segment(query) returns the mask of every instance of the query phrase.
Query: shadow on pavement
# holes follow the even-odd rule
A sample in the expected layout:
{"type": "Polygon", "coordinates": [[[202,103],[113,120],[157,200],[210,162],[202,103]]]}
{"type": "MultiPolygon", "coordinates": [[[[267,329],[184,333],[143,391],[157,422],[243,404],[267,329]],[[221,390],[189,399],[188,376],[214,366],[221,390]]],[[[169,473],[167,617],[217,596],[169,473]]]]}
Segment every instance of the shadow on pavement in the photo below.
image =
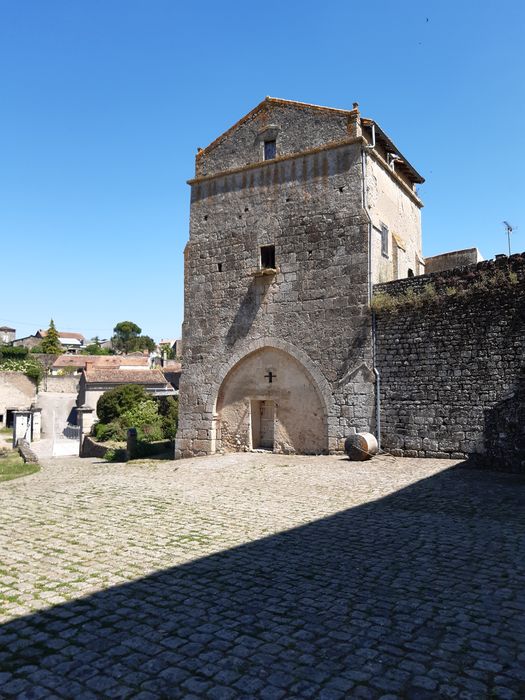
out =
{"type": "Polygon", "coordinates": [[[6,624],[0,629],[0,680],[2,697],[152,697],[373,698],[521,698],[525,696],[525,520],[524,477],[453,468],[380,499],[318,521],[179,566],[6,624]]]}

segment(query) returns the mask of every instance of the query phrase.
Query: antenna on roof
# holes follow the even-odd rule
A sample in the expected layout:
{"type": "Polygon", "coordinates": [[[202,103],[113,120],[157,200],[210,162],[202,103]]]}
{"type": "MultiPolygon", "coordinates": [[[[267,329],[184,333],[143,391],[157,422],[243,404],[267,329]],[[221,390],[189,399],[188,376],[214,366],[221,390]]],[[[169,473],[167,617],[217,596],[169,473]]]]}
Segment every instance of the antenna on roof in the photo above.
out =
{"type": "Polygon", "coordinates": [[[505,227],[508,238],[508,242],[509,258],[511,255],[511,233],[519,228],[511,225],[508,221],[503,221],[503,223],[505,227]]]}

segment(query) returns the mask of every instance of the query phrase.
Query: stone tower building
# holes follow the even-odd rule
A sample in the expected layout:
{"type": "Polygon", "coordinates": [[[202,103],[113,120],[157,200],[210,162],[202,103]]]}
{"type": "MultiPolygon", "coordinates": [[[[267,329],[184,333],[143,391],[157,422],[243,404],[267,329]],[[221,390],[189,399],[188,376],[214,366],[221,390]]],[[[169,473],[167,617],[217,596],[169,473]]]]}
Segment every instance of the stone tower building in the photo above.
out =
{"type": "Polygon", "coordinates": [[[376,378],[369,302],[372,284],[422,273],[420,202],[415,186],[424,181],[375,122],[361,117],[356,103],[352,110],[334,109],[268,97],[196,156],[196,176],[191,182],[191,210],[190,239],[185,251],[185,303],[183,372],[180,389],[180,421],[176,447],[176,457],[260,448],[283,452],[315,453],[340,451],[346,436],[355,431],[374,431],[376,378]]]}

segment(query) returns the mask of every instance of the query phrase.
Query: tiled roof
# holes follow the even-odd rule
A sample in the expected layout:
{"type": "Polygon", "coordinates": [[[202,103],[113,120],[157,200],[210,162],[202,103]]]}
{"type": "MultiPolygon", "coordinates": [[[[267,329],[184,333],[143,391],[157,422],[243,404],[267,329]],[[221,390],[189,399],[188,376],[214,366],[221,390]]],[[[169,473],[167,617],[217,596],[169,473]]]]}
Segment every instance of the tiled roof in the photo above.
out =
{"type": "Polygon", "coordinates": [[[93,363],[94,367],[101,369],[118,368],[125,366],[149,367],[149,358],[145,357],[129,357],[125,355],[59,355],[53,364],[53,368],[72,367],[85,368],[88,363],[93,363]]]}
{"type": "MultiPolygon", "coordinates": [[[[84,342],[85,338],[82,334],[78,333],[70,332],[65,332],[57,331],[59,337],[67,339],[74,339],[79,340],[84,342]]],[[[40,329],[37,333],[38,336],[43,338],[47,336],[47,330],[40,329]]]]}
{"type": "Polygon", "coordinates": [[[95,368],[88,371],[84,371],[84,375],[88,384],[126,384],[155,385],[165,386],[167,382],[163,374],[158,370],[132,370],[110,369],[99,369],[95,368]]]}
{"type": "Polygon", "coordinates": [[[182,369],[182,365],[180,362],[174,361],[167,361],[167,364],[163,367],[161,369],[164,373],[169,372],[180,372],[182,369]]]}

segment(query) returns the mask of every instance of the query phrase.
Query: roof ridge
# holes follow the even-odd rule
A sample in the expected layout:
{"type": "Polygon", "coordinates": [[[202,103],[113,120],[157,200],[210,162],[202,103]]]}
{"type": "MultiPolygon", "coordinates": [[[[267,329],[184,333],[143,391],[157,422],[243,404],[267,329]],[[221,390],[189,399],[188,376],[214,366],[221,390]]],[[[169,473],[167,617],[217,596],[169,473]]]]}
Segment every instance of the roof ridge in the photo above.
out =
{"type": "Polygon", "coordinates": [[[343,114],[349,114],[352,112],[360,112],[356,106],[351,110],[330,107],[318,105],[311,103],[303,102],[281,98],[266,96],[259,104],[238,120],[230,127],[207,146],[198,150],[197,157],[198,158],[219,144],[225,137],[231,133],[242,124],[246,122],[269,103],[280,104],[287,106],[293,106],[306,107],[324,112],[343,114]]]}

